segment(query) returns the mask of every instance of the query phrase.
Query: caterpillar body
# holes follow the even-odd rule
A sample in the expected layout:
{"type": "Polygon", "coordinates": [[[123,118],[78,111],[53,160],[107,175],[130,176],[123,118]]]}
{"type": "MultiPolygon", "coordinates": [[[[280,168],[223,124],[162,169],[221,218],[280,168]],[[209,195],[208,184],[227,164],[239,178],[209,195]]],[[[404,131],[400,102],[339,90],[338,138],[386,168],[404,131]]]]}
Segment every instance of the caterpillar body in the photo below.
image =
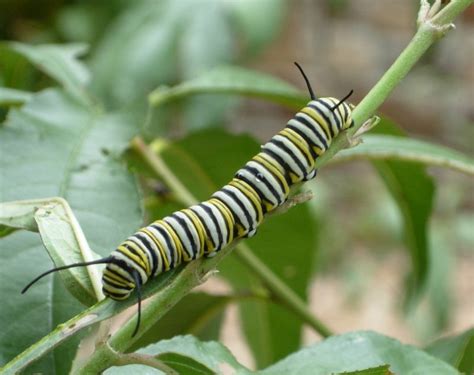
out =
{"type": "MultiPolygon", "coordinates": [[[[261,147],[261,151],[236,172],[231,181],[216,192],[206,201],[178,211],[139,230],[118,246],[108,257],[91,262],[77,263],[52,269],[39,276],[24,288],[23,293],[39,279],[49,273],[68,268],[102,263],[106,264],[102,279],[104,295],[116,300],[125,300],[136,288],[139,304],[139,314],[141,304],[140,287],[150,279],[181,264],[204,256],[211,257],[235,240],[255,235],[258,227],[265,215],[279,207],[287,200],[291,187],[300,182],[310,180],[316,176],[315,162],[329,147],[333,138],[342,131],[351,127],[354,123],[351,115],[352,105],[344,102],[352,94],[352,90],[342,101],[332,97],[316,98],[305,74],[299,65],[295,63],[300,70],[306,82],[312,100],[289,120],[285,128],[275,135],[261,147]]],[[[140,315],[134,334],[138,331],[140,315]]]]}

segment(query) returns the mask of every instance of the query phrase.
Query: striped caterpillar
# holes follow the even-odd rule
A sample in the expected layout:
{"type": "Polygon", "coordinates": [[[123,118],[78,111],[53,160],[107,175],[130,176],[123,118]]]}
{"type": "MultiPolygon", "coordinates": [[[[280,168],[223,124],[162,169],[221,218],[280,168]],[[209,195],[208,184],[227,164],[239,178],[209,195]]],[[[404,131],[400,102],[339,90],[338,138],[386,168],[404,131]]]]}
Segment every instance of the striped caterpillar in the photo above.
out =
{"type": "Polygon", "coordinates": [[[76,263],[51,269],[32,280],[22,291],[23,294],[32,285],[47,274],[69,268],[99,264],[106,264],[102,279],[104,295],[116,300],[125,300],[136,289],[138,300],[138,316],[137,323],[133,336],[137,333],[140,324],[141,304],[141,287],[150,279],[181,264],[204,256],[211,257],[237,239],[254,236],[265,215],[279,207],[287,200],[292,186],[300,182],[310,180],[316,176],[315,162],[329,147],[333,138],[340,132],[354,125],[351,115],[352,105],[344,102],[352,93],[352,91],[341,100],[332,97],[316,98],[308,79],[300,65],[295,62],[305,81],[312,100],[289,120],[285,128],[278,133],[262,146],[260,152],[238,170],[231,181],[215,193],[206,201],[178,211],[139,230],[119,245],[108,257],[89,262],[76,263]]]}

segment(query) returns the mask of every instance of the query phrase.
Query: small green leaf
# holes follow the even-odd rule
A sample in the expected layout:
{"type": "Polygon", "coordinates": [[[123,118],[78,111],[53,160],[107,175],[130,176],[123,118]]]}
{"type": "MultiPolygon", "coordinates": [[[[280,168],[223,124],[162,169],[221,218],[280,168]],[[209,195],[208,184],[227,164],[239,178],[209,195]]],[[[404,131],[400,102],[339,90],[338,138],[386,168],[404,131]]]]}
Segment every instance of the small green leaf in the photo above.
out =
{"type": "Polygon", "coordinates": [[[195,374],[212,375],[217,373],[214,371],[192,358],[184,355],[173,353],[165,353],[156,357],[167,365],[175,370],[178,374],[189,373],[195,374]]]}
{"type": "Polygon", "coordinates": [[[196,78],[173,87],[159,87],[152,92],[149,97],[150,106],[159,106],[169,101],[183,98],[189,95],[219,93],[224,94],[243,95],[263,98],[294,108],[299,108],[308,101],[307,97],[298,90],[289,84],[283,81],[268,75],[237,67],[225,66],[214,69],[196,78]]]}
{"type": "Polygon", "coordinates": [[[4,87],[0,87],[0,107],[3,106],[7,107],[17,105],[21,105],[30,100],[33,95],[29,92],[20,90],[4,87]]]}
{"type": "Polygon", "coordinates": [[[26,200],[24,201],[19,201],[0,203],[0,225],[16,229],[24,229],[29,231],[38,232],[38,228],[34,216],[36,211],[42,204],[43,200],[26,200]]]}
{"type": "Polygon", "coordinates": [[[458,335],[442,338],[429,345],[425,350],[432,355],[443,360],[456,368],[461,372],[466,374],[470,374],[474,373],[474,328],[472,328],[458,335]]]}
{"type": "MultiPolygon", "coordinates": [[[[87,243],[81,244],[86,248],[81,248],[79,236],[84,237],[80,228],[74,228],[71,222],[75,218],[70,218],[61,199],[57,199],[49,204],[39,208],[35,213],[35,217],[43,243],[46,248],[56,267],[67,265],[74,263],[97,259],[100,257],[89,249],[87,243]]],[[[60,272],[64,284],[71,293],[73,295],[86,306],[90,306],[97,302],[99,296],[94,293],[94,288],[90,278],[95,276],[96,284],[99,280],[98,273],[91,273],[92,269],[84,267],[78,267],[65,270],[60,272]]]]}
{"type": "Polygon", "coordinates": [[[202,340],[218,340],[224,311],[228,304],[232,301],[232,297],[211,295],[204,293],[191,293],[184,298],[179,302],[140,338],[129,350],[132,351],[163,339],[169,339],[175,336],[185,334],[191,334],[202,340]]]}
{"type": "Polygon", "coordinates": [[[446,363],[412,346],[403,344],[396,340],[373,332],[360,331],[331,337],[320,343],[304,348],[260,372],[261,375],[273,375],[297,373],[299,375],[324,375],[335,373],[353,372],[381,366],[389,366],[391,373],[408,375],[413,374],[438,374],[442,375],[459,374],[456,370],[446,363]]]}
{"type": "MultiPolygon", "coordinates": [[[[246,374],[250,371],[239,363],[228,349],[220,343],[212,341],[206,342],[202,342],[190,335],[173,337],[173,339],[160,341],[159,343],[151,345],[139,351],[141,353],[152,355],[159,359],[162,359],[165,364],[178,371],[183,370],[183,366],[192,365],[193,361],[200,363],[200,370],[203,366],[210,370],[209,374],[233,373],[238,372],[242,374],[246,374]],[[180,362],[175,363],[173,359],[180,358],[175,355],[181,356],[180,362]],[[185,363],[181,361],[187,359],[185,363]],[[169,354],[173,354],[172,358],[169,354]]],[[[190,370],[190,374],[196,371],[190,370]]]]}
{"type": "Polygon", "coordinates": [[[432,165],[442,167],[451,168],[467,174],[474,175],[474,159],[455,150],[442,146],[429,143],[424,141],[412,139],[389,135],[365,135],[363,138],[363,143],[353,148],[343,150],[330,162],[340,162],[355,159],[397,160],[412,162],[419,162],[428,166],[432,165]]]}
{"type": "Polygon", "coordinates": [[[34,46],[16,42],[5,43],[4,46],[11,49],[25,57],[31,63],[62,85],[65,89],[79,97],[84,97],[84,89],[90,79],[89,71],[83,63],[79,62],[77,58],[87,52],[88,46],[84,44],[38,45],[34,46]]]}
{"type": "MultiPolygon", "coordinates": [[[[79,241],[84,241],[81,229],[73,227],[72,222],[77,225],[75,218],[69,217],[70,210],[67,202],[59,198],[47,198],[43,199],[0,203],[0,223],[16,229],[24,229],[35,232],[39,231],[44,244],[56,266],[62,266],[78,262],[82,262],[94,256],[85,242],[86,249],[82,250],[79,241]],[[82,253],[87,250],[87,254],[82,253]],[[76,238],[80,235],[81,239],[76,238]]],[[[61,272],[65,285],[73,295],[86,305],[91,305],[97,301],[89,276],[89,269],[83,268],[74,268],[61,272]]],[[[94,258],[100,258],[96,254],[94,258]]]]}

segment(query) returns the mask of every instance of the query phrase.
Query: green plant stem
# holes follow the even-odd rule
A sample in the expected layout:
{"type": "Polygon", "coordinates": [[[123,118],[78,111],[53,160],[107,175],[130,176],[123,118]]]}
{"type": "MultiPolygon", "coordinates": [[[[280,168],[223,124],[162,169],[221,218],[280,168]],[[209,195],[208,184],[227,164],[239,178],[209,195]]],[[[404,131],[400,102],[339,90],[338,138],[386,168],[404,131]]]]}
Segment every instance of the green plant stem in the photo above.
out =
{"type": "Polygon", "coordinates": [[[327,163],[339,151],[347,146],[347,137],[351,137],[363,124],[368,119],[372,116],[393,90],[407,74],[435,41],[444,35],[443,27],[447,27],[461,12],[474,2],[474,0],[453,0],[436,15],[430,20],[422,22],[415,35],[408,45],[382,77],[351,113],[356,125],[345,133],[341,134],[333,141],[331,146],[316,162],[317,168],[327,163]]]}
{"type": "Polygon", "coordinates": [[[474,0],[453,0],[436,14],[432,19],[432,23],[438,25],[445,25],[450,23],[454,21],[456,17],[460,14],[471,5],[474,3],[474,0]]]}
{"type": "Polygon", "coordinates": [[[153,171],[161,176],[181,202],[187,206],[190,206],[197,203],[196,199],[173,173],[162,159],[156,156],[156,155],[144,142],[140,137],[135,137],[131,142],[132,147],[146,162],[153,170],[153,171]]]}
{"type": "MultiPolygon", "coordinates": [[[[235,253],[239,260],[255,273],[256,276],[266,285],[269,290],[277,299],[281,303],[298,316],[306,323],[322,336],[327,337],[331,335],[331,331],[318,319],[309,311],[306,303],[257,257],[253,254],[250,248],[242,242],[236,245],[237,250],[235,253]]],[[[141,138],[136,137],[131,144],[133,149],[147,162],[157,175],[161,176],[165,182],[171,189],[182,203],[189,206],[198,203],[197,199],[189,192],[167,167],[166,163],[147,146],[141,138]]]]}

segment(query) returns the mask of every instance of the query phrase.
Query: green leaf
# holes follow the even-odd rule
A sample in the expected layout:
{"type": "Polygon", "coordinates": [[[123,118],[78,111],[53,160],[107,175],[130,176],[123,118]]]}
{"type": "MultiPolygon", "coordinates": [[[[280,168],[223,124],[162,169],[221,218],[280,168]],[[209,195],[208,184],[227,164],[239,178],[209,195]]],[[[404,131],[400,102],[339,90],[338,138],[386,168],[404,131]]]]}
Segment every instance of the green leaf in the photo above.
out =
{"type": "Polygon", "coordinates": [[[467,174],[474,175],[474,159],[459,152],[443,146],[433,144],[419,140],[411,139],[388,135],[363,135],[363,143],[353,148],[342,150],[331,162],[340,162],[355,159],[397,160],[413,162],[418,162],[423,164],[451,168],[467,174]]]}
{"type": "MultiPolygon", "coordinates": [[[[237,361],[229,350],[220,343],[212,341],[206,342],[202,342],[190,335],[178,336],[168,340],[164,340],[140,350],[139,353],[151,355],[161,360],[167,365],[176,371],[181,374],[216,374],[229,373],[250,374],[249,370],[239,363],[237,361]]],[[[116,372],[117,368],[112,368],[104,372],[104,374],[110,374],[131,373],[129,372],[116,372]]],[[[124,367],[123,370],[131,371],[131,368],[124,367]]]]}
{"type": "MultiPolygon", "coordinates": [[[[90,251],[75,218],[71,217],[72,213],[66,201],[60,198],[45,198],[47,199],[30,200],[0,203],[0,223],[15,229],[24,229],[40,233],[43,243],[56,266],[62,266],[78,262],[100,258],[90,251]]],[[[97,301],[89,276],[90,268],[73,268],[60,273],[66,286],[75,297],[86,305],[91,305],[97,301]]]]}
{"type": "MultiPolygon", "coordinates": [[[[233,136],[221,130],[199,132],[173,144],[161,148],[161,155],[173,172],[191,191],[199,200],[207,199],[216,189],[229,181],[237,170],[259,150],[259,144],[247,136],[233,136]]],[[[262,225],[256,236],[246,242],[257,255],[279,276],[304,299],[310,279],[316,245],[315,224],[314,219],[305,205],[299,205],[280,216],[276,215],[262,225]],[[287,254],[291,250],[291,257],[287,254]]],[[[266,302],[247,301],[239,303],[243,320],[244,332],[260,366],[271,363],[299,347],[300,340],[301,322],[281,306],[266,302]]],[[[260,293],[265,289],[248,270],[238,261],[235,255],[222,262],[220,275],[229,280],[237,291],[260,293]]],[[[153,210],[153,217],[161,217],[171,212],[153,210]]]]}
{"type": "Polygon", "coordinates": [[[308,374],[317,375],[355,371],[387,365],[392,373],[405,375],[416,374],[445,375],[458,373],[454,368],[442,361],[412,346],[403,344],[396,340],[373,332],[367,332],[361,331],[334,336],[310,347],[304,348],[260,372],[261,375],[272,375],[296,373],[300,375],[308,374]]]}
{"type": "Polygon", "coordinates": [[[474,328],[472,328],[458,335],[442,338],[429,345],[425,350],[432,355],[443,360],[456,368],[461,372],[467,374],[472,374],[474,371],[474,328]]]}
{"type": "Polygon", "coordinates": [[[20,201],[0,203],[0,225],[16,229],[24,229],[29,231],[38,232],[38,227],[34,217],[35,212],[42,204],[43,200],[26,200],[24,201],[20,201]]]}
{"type": "Polygon", "coordinates": [[[60,84],[71,93],[80,97],[84,97],[84,89],[89,81],[90,77],[88,69],[77,58],[85,53],[88,49],[87,45],[83,44],[40,45],[34,46],[16,42],[11,42],[3,45],[16,52],[24,57],[35,66],[60,84]]]}
{"type": "Polygon", "coordinates": [[[149,97],[149,101],[152,106],[159,106],[170,101],[192,95],[217,93],[224,94],[243,95],[263,98],[278,103],[294,108],[299,108],[308,101],[307,97],[295,88],[287,83],[271,76],[253,71],[237,67],[224,66],[205,73],[196,78],[173,87],[159,87],[152,92],[149,97]]]}
{"type": "MultiPolygon", "coordinates": [[[[406,245],[410,252],[413,270],[408,278],[408,289],[407,300],[408,304],[415,302],[417,297],[421,294],[427,280],[429,263],[428,224],[432,209],[435,190],[433,180],[426,172],[425,168],[421,163],[417,163],[394,160],[373,160],[373,164],[399,208],[403,222],[403,234],[406,245]]],[[[400,137],[403,135],[399,128],[387,120],[383,120],[374,130],[377,133],[387,134],[400,137]]]]}
{"type": "Polygon", "coordinates": [[[204,293],[191,293],[184,298],[179,302],[140,338],[129,350],[132,351],[163,339],[168,339],[181,334],[191,334],[202,340],[218,340],[219,334],[225,308],[232,301],[232,297],[211,295],[204,293]]]}
{"type": "MultiPolygon", "coordinates": [[[[141,224],[141,212],[136,182],[119,159],[133,133],[133,121],[123,114],[103,114],[79,101],[74,97],[59,90],[48,90],[36,95],[24,106],[10,111],[4,126],[0,128],[0,173],[2,180],[0,187],[0,201],[11,201],[59,196],[68,200],[87,238],[91,248],[102,255],[108,255],[121,241],[141,224]]],[[[46,328],[10,332],[0,340],[0,350],[4,362],[41,337],[57,323],[51,316],[59,316],[54,312],[67,304],[74,304],[74,297],[52,293],[59,287],[57,278],[47,277],[36,285],[25,295],[16,300],[11,296],[35,276],[52,266],[40,244],[39,236],[33,234],[29,243],[24,241],[23,233],[16,233],[0,241],[2,266],[6,257],[9,261],[8,268],[1,273],[4,282],[16,279],[15,290],[3,290],[2,299],[16,302],[3,305],[0,311],[0,320],[10,324],[14,315],[16,324],[31,328],[31,320],[46,328]],[[15,350],[4,352],[13,345],[15,350]],[[17,311],[25,311],[29,314],[22,314],[17,311]],[[23,267],[26,261],[30,267],[23,267]]],[[[44,373],[53,373],[55,369],[51,368],[44,373]]]]}
{"type": "MultiPolygon", "coordinates": [[[[454,280],[456,259],[457,253],[445,250],[453,246],[451,241],[442,235],[442,229],[439,228],[440,224],[435,222],[431,225],[430,232],[429,272],[426,284],[425,295],[423,302],[414,309],[410,311],[407,317],[414,332],[419,337],[432,337],[447,328],[451,320],[455,298],[453,291],[455,287],[454,280]]],[[[452,230],[450,227],[445,229],[452,230]]]]}
{"type": "Polygon", "coordinates": [[[15,105],[21,105],[30,100],[32,96],[30,92],[14,89],[4,87],[0,87],[0,106],[4,106],[7,107],[15,105]]]}
{"type": "MultiPolygon", "coordinates": [[[[65,201],[59,198],[38,209],[35,214],[35,219],[38,226],[42,241],[56,267],[67,265],[74,263],[98,259],[98,255],[93,253],[85,242],[84,236],[80,228],[77,227],[77,222],[75,218],[69,216],[70,209],[65,201]]],[[[100,291],[99,284],[100,277],[98,273],[93,273],[94,268],[82,267],[65,270],[60,273],[64,284],[69,291],[80,301],[87,306],[93,305],[102,295],[100,291]],[[95,281],[97,288],[96,294],[91,279],[95,281]]]]}

